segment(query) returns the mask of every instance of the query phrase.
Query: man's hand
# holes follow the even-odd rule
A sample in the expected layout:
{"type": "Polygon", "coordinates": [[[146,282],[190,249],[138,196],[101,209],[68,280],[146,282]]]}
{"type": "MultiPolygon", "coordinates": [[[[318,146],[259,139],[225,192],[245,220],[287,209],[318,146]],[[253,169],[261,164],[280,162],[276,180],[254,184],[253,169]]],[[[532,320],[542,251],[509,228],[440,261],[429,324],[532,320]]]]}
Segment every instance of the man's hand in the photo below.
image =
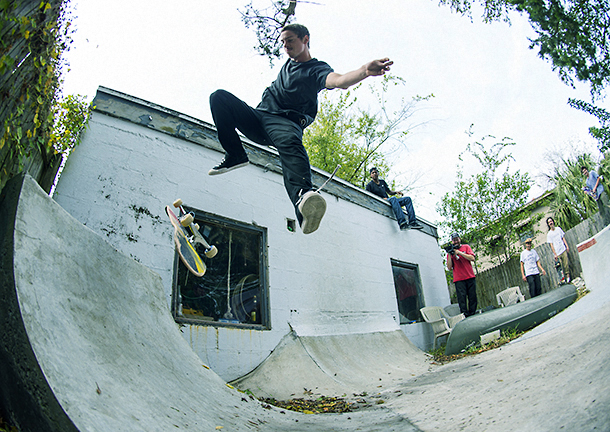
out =
{"type": "Polygon", "coordinates": [[[347,89],[353,85],[358,83],[370,76],[379,76],[384,75],[386,71],[389,71],[390,67],[393,63],[389,58],[382,58],[384,59],[375,60],[363,65],[356,70],[343,74],[332,72],[328,74],[325,85],[327,89],[331,89],[338,88],[347,89]]]}
{"type": "Polygon", "coordinates": [[[378,76],[383,75],[390,70],[390,66],[394,63],[388,58],[382,58],[384,59],[374,60],[370,62],[365,65],[366,73],[367,76],[378,76]]]}

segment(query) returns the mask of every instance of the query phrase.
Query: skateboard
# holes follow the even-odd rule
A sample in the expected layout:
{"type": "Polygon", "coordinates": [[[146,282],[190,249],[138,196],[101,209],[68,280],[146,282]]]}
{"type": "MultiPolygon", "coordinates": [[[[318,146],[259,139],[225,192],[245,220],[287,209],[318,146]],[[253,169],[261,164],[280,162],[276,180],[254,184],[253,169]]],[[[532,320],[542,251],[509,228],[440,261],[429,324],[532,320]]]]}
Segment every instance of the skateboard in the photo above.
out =
{"type": "Polygon", "coordinates": [[[200,233],[198,225],[194,221],[194,215],[191,213],[186,213],[182,206],[182,200],[178,199],[172,205],[179,210],[179,218],[174,212],[170,206],[166,206],[166,211],[174,228],[174,241],[179,255],[182,261],[191,273],[199,277],[203,276],[206,270],[206,266],[195,248],[196,244],[201,244],[204,248],[204,253],[207,258],[212,258],[219,252],[215,246],[210,246],[200,233]]]}
{"type": "Polygon", "coordinates": [[[564,274],[560,260],[557,257],[555,260],[555,266],[559,280],[559,285],[562,285],[566,283],[565,280],[564,274]]]}
{"type": "Polygon", "coordinates": [[[586,185],[583,189],[584,192],[596,201],[598,200],[599,196],[597,193],[587,186],[586,185]]]}

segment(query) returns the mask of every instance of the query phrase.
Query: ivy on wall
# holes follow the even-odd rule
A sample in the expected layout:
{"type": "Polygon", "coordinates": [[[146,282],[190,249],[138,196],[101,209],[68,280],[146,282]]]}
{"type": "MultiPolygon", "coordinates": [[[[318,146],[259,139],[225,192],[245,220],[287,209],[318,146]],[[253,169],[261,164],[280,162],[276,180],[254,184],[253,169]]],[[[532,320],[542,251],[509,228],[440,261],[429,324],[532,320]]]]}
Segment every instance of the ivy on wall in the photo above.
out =
{"type": "Polygon", "coordinates": [[[62,53],[68,49],[70,42],[70,23],[64,0],[0,0],[0,188],[12,176],[22,171],[28,171],[45,189],[49,190],[62,157],[56,134],[53,133],[61,83],[62,53]]]}

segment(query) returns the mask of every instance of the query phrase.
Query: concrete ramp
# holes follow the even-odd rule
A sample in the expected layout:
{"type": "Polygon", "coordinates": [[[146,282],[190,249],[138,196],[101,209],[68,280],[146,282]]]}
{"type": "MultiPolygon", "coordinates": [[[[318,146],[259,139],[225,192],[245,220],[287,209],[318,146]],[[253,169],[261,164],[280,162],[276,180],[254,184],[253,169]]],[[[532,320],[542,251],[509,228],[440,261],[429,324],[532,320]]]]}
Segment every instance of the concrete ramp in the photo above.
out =
{"type": "Polygon", "coordinates": [[[411,343],[401,330],[386,332],[324,336],[298,336],[296,330],[284,337],[278,346],[268,358],[252,372],[232,383],[242,389],[249,389],[257,395],[285,400],[310,394],[332,396],[340,396],[346,394],[351,397],[354,392],[371,394],[387,389],[390,385],[426,372],[430,366],[425,354],[411,343]]]}
{"type": "Polygon", "coordinates": [[[42,191],[29,176],[20,176],[8,183],[0,197],[0,254],[1,270],[0,303],[0,401],[9,419],[22,431],[130,431],[257,431],[354,430],[354,426],[370,431],[415,430],[403,416],[386,411],[352,413],[348,416],[309,416],[263,408],[259,402],[229,387],[195,355],[180,333],[168,310],[159,276],[116,250],[100,237],[69,215],[42,191]]]}
{"type": "Polygon", "coordinates": [[[608,226],[591,238],[581,243],[577,246],[582,267],[584,279],[589,290],[607,290],[610,270],[610,226],[608,226]]]}

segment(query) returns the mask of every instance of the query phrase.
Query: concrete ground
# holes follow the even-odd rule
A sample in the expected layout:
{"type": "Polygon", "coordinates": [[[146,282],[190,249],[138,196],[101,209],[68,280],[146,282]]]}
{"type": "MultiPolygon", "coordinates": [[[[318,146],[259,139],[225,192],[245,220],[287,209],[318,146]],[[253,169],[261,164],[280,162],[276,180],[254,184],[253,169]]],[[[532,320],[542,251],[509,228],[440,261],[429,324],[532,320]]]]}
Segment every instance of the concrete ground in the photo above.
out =
{"type": "MultiPolygon", "coordinates": [[[[587,296],[517,340],[498,349],[442,365],[428,364],[389,382],[366,397],[374,406],[350,414],[308,415],[270,408],[229,387],[201,362],[181,336],[167,308],[159,276],[120,253],[57,206],[28,176],[6,187],[0,198],[0,254],[2,274],[0,281],[0,323],[5,330],[0,340],[0,401],[22,431],[167,431],[171,430],[224,431],[559,431],[610,430],[610,320],[607,255],[610,244],[610,230],[599,233],[596,244],[581,252],[586,280],[594,281],[587,296]],[[595,277],[586,274],[595,270],[595,277]]],[[[354,393],[362,392],[357,373],[344,381],[354,393]]]]}
{"type": "Polygon", "coordinates": [[[610,430],[610,320],[610,310],[607,292],[593,291],[578,302],[571,306],[571,310],[560,314],[536,329],[534,334],[516,340],[502,347],[440,366],[386,392],[389,409],[406,417],[420,430],[509,431],[573,431],[610,430]]]}

